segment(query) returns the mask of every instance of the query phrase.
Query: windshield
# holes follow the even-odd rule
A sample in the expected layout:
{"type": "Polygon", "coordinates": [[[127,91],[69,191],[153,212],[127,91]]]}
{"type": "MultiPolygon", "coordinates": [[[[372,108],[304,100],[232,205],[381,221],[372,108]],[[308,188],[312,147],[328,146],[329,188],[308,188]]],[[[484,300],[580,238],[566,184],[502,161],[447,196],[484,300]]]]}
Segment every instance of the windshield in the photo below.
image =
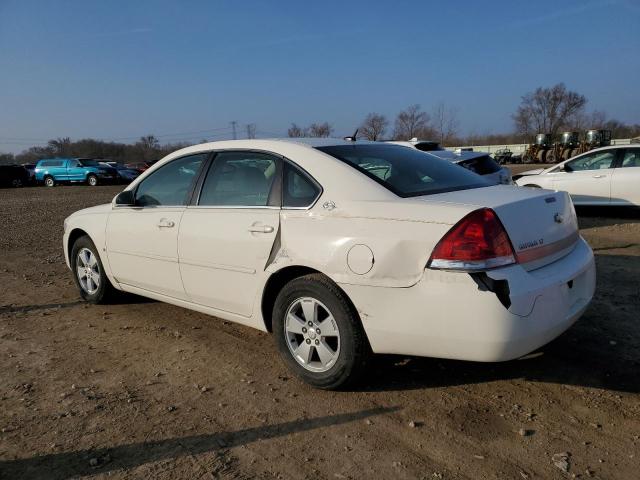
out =
{"type": "Polygon", "coordinates": [[[407,197],[484,187],[491,185],[485,179],[448,161],[414,149],[388,144],[359,144],[315,148],[346,163],[374,180],[397,195],[403,197],[407,197]]]}

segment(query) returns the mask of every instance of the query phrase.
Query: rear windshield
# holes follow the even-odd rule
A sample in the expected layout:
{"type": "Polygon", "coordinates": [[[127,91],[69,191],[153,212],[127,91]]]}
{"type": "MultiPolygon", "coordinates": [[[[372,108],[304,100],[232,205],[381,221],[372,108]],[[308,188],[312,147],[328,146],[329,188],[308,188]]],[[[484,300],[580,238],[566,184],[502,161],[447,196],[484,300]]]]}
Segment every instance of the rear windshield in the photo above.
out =
{"type": "Polygon", "coordinates": [[[480,175],[485,175],[497,172],[502,168],[488,155],[458,162],[459,165],[471,171],[480,175]]]}
{"type": "Polygon", "coordinates": [[[397,195],[403,197],[409,197],[490,186],[488,182],[481,177],[450,162],[417,150],[400,146],[386,144],[374,145],[370,144],[360,145],[355,144],[323,147],[316,148],[346,163],[379,183],[397,195]]]}

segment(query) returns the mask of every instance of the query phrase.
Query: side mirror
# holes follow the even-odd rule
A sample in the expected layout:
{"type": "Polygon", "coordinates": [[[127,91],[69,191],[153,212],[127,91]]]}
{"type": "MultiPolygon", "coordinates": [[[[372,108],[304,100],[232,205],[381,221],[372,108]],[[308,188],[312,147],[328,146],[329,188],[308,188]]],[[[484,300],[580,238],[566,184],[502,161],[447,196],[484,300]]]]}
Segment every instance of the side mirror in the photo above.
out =
{"type": "Polygon", "coordinates": [[[561,171],[567,172],[568,173],[573,171],[573,169],[570,165],[566,164],[561,167],[561,171]]]}
{"type": "Polygon", "coordinates": [[[123,191],[115,197],[115,206],[133,206],[135,203],[134,193],[132,189],[123,191]]]}

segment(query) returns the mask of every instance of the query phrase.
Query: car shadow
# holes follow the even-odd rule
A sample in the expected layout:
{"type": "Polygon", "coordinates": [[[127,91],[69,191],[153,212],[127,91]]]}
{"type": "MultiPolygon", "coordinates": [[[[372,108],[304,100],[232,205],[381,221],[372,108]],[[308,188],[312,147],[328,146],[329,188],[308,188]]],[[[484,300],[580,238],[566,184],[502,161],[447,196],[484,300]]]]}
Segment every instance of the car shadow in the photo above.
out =
{"type": "Polygon", "coordinates": [[[536,382],[554,383],[604,389],[619,392],[640,393],[638,374],[640,367],[640,301],[637,274],[640,269],[640,256],[616,255],[596,255],[598,282],[594,299],[584,316],[565,333],[537,351],[521,359],[498,363],[480,363],[429,358],[386,355],[374,357],[370,372],[355,389],[359,391],[381,391],[418,389],[518,379],[536,382]]]}
{"type": "Polygon", "coordinates": [[[107,474],[116,470],[133,468],[147,463],[216,451],[248,444],[254,442],[288,435],[362,420],[369,417],[387,414],[398,411],[400,407],[380,407],[361,411],[307,419],[303,419],[228,432],[224,432],[121,445],[110,448],[74,451],[37,456],[19,459],[0,461],[0,470],[2,478],[13,479],[21,478],[59,480],[100,473],[107,474]]]}
{"type": "Polygon", "coordinates": [[[77,300],[72,302],[60,303],[43,304],[27,305],[16,305],[0,306],[0,314],[9,313],[28,313],[33,311],[48,310],[66,308],[70,308],[79,305],[85,302],[81,300],[77,300]]]}
{"type": "Polygon", "coordinates": [[[608,226],[620,224],[636,223],[640,223],[640,208],[636,207],[600,206],[575,206],[576,211],[580,228],[586,228],[600,226],[608,226]]]}

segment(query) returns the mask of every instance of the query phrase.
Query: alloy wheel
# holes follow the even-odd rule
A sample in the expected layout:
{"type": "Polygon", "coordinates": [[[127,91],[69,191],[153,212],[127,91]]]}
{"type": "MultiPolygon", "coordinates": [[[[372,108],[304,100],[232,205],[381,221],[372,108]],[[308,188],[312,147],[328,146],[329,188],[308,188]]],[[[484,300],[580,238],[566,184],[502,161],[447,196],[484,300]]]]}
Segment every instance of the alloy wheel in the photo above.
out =
{"type": "Polygon", "coordinates": [[[78,253],[76,263],[76,272],[79,283],[82,290],[91,295],[95,293],[99,289],[100,283],[100,268],[96,257],[90,249],[86,248],[82,248],[78,253]]]}
{"type": "Polygon", "coordinates": [[[327,307],[322,303],[314,298],[308,297],[302,297],[293,301],[287,310],[284,326],[284,334],[287,345],[294,359],[307,370],[314,372],[326,372],[334,366],[339,356],[340,350],[340,333],[335,319],[327,307]]]}

